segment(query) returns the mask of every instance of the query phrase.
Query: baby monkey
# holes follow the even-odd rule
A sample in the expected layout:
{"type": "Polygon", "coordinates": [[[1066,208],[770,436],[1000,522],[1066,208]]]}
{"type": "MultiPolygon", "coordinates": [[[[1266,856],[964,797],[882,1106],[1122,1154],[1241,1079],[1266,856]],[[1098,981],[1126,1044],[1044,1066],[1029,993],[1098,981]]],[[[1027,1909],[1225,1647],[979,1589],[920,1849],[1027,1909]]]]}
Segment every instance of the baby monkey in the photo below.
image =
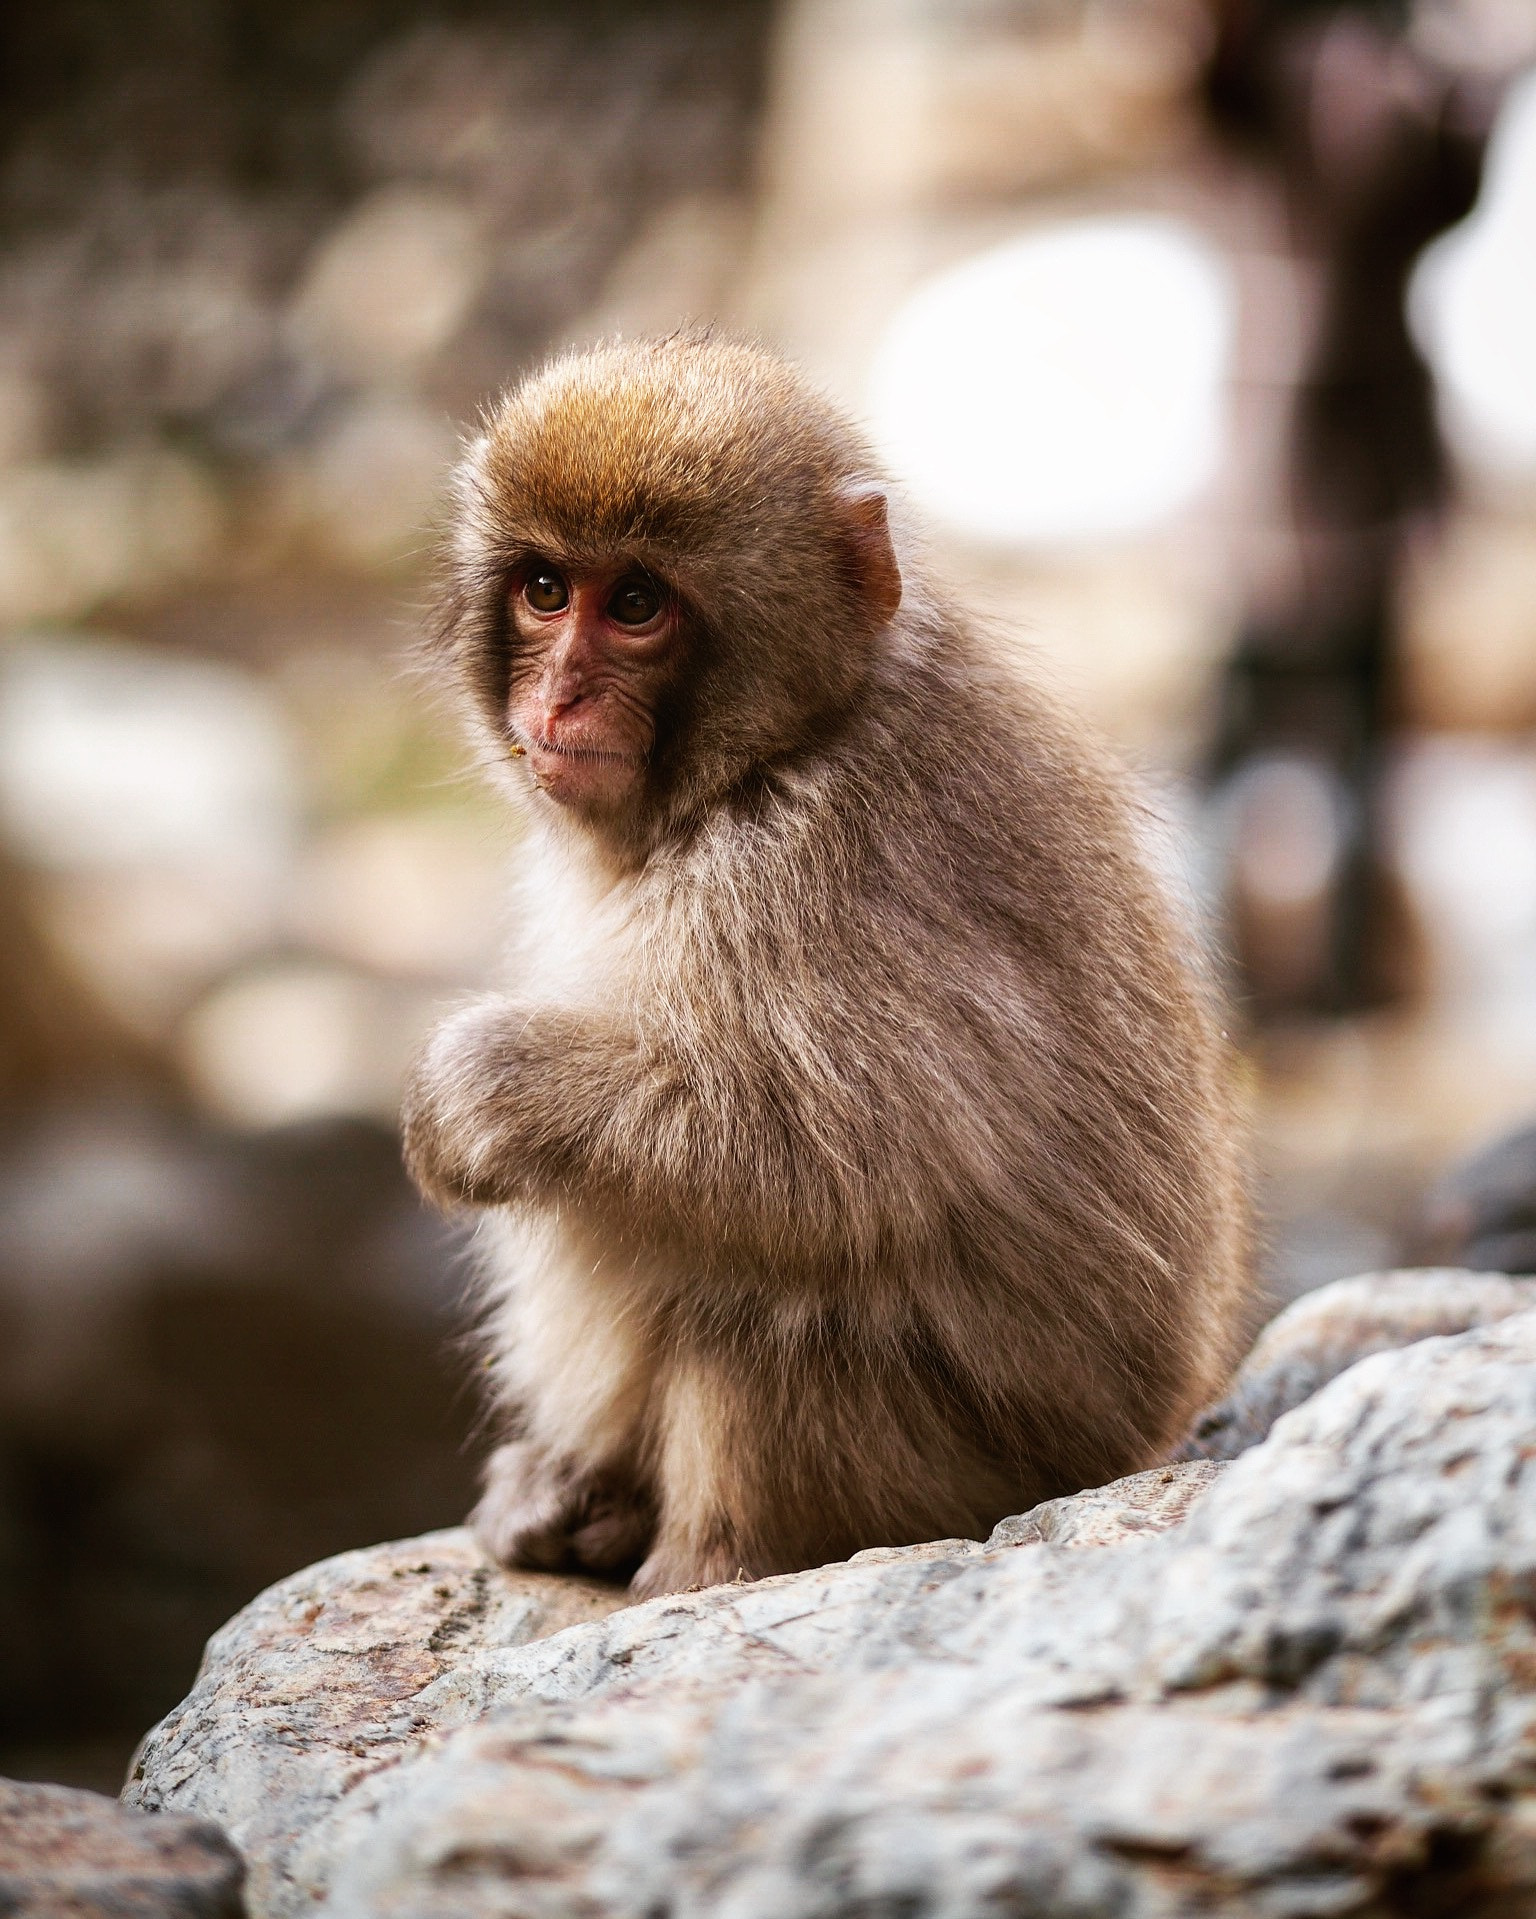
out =
{"type": "Polygon", "coordinates": [[[488,1209],[488,1337],[505,1432],[472,1525],[506,1565],[630,1574],[640,1595],[806,1568],[866,1548],[986,1532],[1002,1516],[1156,1462],[1221,1382],[1245,1294],[1245,1234],[1223,1043],[1157,886],[1142,866],[1123,784],[1075,724],[1004,665],[891,531],[876,462],[855,429],[786,364],[719,338],[677,337],[558,358],[501,402],[459,468],[437,644],[486,750],[527,815],[515,958],[507,993],[466,1006],[431,1035],[406,1097],[406,1158],[427,1195],[488,1209]]]}

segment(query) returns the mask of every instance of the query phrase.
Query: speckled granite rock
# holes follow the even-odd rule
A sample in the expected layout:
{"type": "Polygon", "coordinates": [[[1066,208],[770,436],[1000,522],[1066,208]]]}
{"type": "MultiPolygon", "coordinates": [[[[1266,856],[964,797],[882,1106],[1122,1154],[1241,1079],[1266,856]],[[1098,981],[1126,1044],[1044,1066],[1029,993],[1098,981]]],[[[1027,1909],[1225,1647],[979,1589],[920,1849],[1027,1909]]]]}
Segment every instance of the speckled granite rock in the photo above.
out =
{"type": "Polygon", "coordinates": [[[994,1549],[967,1540],[872,1552],[822,1571],[625,1607],[621,1590],[561,1577],[507,1574],[489,1565],[465,1532],[456,1531],[340,1556],[285,1581],[254,1601],[213,1639],[193,1693],[146,1739],[124,1797],[133,1805],[204,1813],[225,1823],[250,1859],[249,1903],[256,1919],[310,1912],[393,1767],[443,1734],[513,1700],[581,1698],[650,1681],[731,1688],[749,1679],[877,1650],[898,1663],[916,1650],[908,1642],[914,1598],[943,1590],[958,1563],[1049,1533],[1066,1547],[1135,1536],[1174,1523],[1222,1468],[1206,1463],[1155,1470],[1003,1523],[994,1549]]]}
{"type": "Polygon", "coordinates": [[[1304,1403],[1330,1380],[1369,1354],[1407,1346],[1425,1338],[1452,1335],[1497,1322],[1536,1305],[1536,1280],[1457,1269],[1426,1268],[1364,1275],[1331,1283],[1301,1297],[1265,1327],[1236,1377],[1229,1395],[1198,1417],[1178,1458],[1230,1460],[1265,1438],[1278,1417],[1304,1403]]]}
{"type": "Polygon", "coordinates": [[[434,1727],[457,1722],[452,1677],[475,1660],[576,1623],[596,1620],[626,1601],[622,1589],[553,1575],[509,1575],[491,1566],[465,1532],[457,1530],[337,1556],[286,1579],[254,1600],[210,1641],[199,1677],[187,1701],[146,1737],[123,1797],[131,1807],[199,1813],[225,1823],[249,1861],[248,1902],[253,1915],[307,1911],[322,1890],[295,1861],[315,1826],[362,1780],[391,1765],[434,1727]]]}
{"type": "Polygon", "coordinates": [[[618,1607],[618,1593],[498,1574],[456,1533],[332,1561],[266,1595],[218,1636],[196,1693],[147,1743],[136,1800],[218,1816],[249,1852],[254,1919],[324,1911],[335,1919],[863,1919],[902,1913],[944,1919],[1177,1919],[1182,1916],[1524,1919],[1536,1898],[1536,1310],[1483,1329],[1376,1354],[1334,1380],[1234,1463],[1189,1462],[1043,1507],[999,1527],[991,1540],[880,1551],[801,1575],[661,1599],[563,1629],[532,1595],[567,1591],[594,1609],[618,1607]]]}
{"type": "Polygon", "coordinates": [[[1220,1476],[1218,1462],[1202,1462],[1192,1470],[1188,1465],[1156,1469],[1069,1497],[1043,1503],[1025,1514],[1001,1521],[987,1542],[990,1547],[1039,1543],[1076,1548],[1109,1545],[1140,1534],[1164,1531],[1184,1521],[1193,1503],[1220,1476]]]}
{"type": "Polygon", "coordinates": [[[153,1817],[126,1809],[103,1795],[56,1786],[0,1780],[0,1912],[12,1919],[241,1919],[243,1867],[234,1849],[216,1827],[206,1821],[177,1817],[153,1817]]]}
{"type": "Polygon", "coordinates": [[[455,1733],[354,1802],[327,1919],[855,1919],[909,1913],[941,1919],[1166,1919],[1218,1914],[1257,1919],[1517,1918],[1536,1907],[1536,1312],[1485,1330],[1378,1355],[1352,1368],[1216,1477],[1179,1526],[1087,1550],[1038,1544],[849,1567],[638,1609],[510,1656],[502,1683],[523,1700],[455,1733]]]}

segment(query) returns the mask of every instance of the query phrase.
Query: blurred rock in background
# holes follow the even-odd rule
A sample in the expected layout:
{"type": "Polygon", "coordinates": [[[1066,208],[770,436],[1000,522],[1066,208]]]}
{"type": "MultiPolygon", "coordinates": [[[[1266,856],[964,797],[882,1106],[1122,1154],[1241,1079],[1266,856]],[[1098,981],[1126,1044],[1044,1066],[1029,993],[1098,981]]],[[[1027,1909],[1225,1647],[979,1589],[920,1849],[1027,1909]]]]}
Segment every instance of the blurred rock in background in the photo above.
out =
{"type": "MultiPolygon", "coordinates": [[[[1211,908],[1238,810],[1201,801],[1219,675],[1241,620],[1297,559],[1285,478],[1286,420],[1320,325],[1319,277],[1272,178],[1214,141],[1202,101],[1216,0],[397,0],[67,3],[0,18],[0,1772],[114,1784],[139,1732],[186,1690],[204,1634],[265,1582],[331,1550],[458,1521],[469,1500],[476,1404],[463,1328],[464,1244],[418,1208],[397,1168],[394,1113],[404,1061],[437,1006],[485,978],[497,948],[514,823],[476,785],[448,718],[409,666],[446,462],[482,400],[555,344],[698,319],[751,328],[793,354],[866,420],[934,532],[935,561],[1100,722],[1146,775],[1159,855],[1192,902],[1211,908]]],[[[1536,387],[1529,201],[1536,133],[1536,26],[1525,0],[1412,0],[1406,30],[1493,103],[1484,197],[1413,280],[1413,327],[1439,377],[1457,486],[1443,523],[1416,528],[1396,586],[1401,643],[1381,789],[1385,855],[1405,911],[1398,999],[1370,1015],[1254,1019],[1241,1007],[1271,1297],[1394,1261],[1419,1230],[1425,1188],[1445,1163],[1536,1108],[1536,439],[1521,410],[1536,387]]],[[[1239,798],[1250,884],[1305,963],[1308,905],[1343,840],[1346,798],[1302,749],[1267,761],[1239,798]]]]}
{"type": "Polygon", "coordinates": [[[342,1541],[389,1535],[463,1511],[472,1483],[463,1437],[474,1410],[455,1333],[464,1260],[448,1229],[423,1215],[401,1173],[392,1130],[348,1121],[239,1138],[147,1108],[116,1104],[92,1110],[77,1105],[7,1131],[0,1160],[0,1203],[8,1220],[0,1283],[6,1318],[0,1397],[3,1661],[0,1678],[7,1766],[77,1772],[68,1748],[83,1740],[86,1770],[119,1771],[134,1726],[150,1722],[186,1681],[202,1640],[243,1597],[342,1541]]]}

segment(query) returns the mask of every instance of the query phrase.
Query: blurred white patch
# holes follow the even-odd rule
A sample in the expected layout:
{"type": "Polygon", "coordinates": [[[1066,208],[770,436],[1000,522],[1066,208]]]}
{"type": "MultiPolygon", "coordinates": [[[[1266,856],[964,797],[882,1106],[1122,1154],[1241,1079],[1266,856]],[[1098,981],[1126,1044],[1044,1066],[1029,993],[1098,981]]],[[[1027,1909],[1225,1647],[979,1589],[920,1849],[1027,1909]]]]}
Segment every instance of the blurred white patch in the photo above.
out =
{"type": "Polygon", "coordinates": [[[298,468],[288,509],[331,562],[368,571],[419,558],[430,544],[430,526],[458,448],[457,436],[446,416],[405,395],[383,393],[355,400],[332,423],[298,468]]]}
{"type": "Polygon", "coordinates": [[[1194,498],[1214,478],[1223,450],[1225,386],[1236,312],[1229,277],[1215,253],[1190,230],[1171,220],[1144,216],[1103,216],[1048,226],[966,262],[918,290],[894,316],[878,349],[869,381],[870,412],[882,449],[921,505],[963,534],[1020,545],[1076,543],[1145,531],[1194,498]]]}
{"type": "Polygon", "coordinates": [[[1408,751],[1395,772],[1391,789],[1394,836],[1400,870],[1432,943],[1437,989],[1444,994],[1503,997],[1530,1005],[1536,982],[1536,758],[1527,750],[1493,737],[1423,739],[1408,751]]]}
{"type": "Polygon", "coordinates": [[[1279,999],[1313,992],[1331,973],[1331,895],[1354,823],[1354,803],[1335,770],[1314,757],[1299,753],[1272,753],[1245,761],[1217,792],[1213,822],[1225,865],[1225,912],[1255,990],[1279,999]]]}
{"type": "Polygon", "coordinates": [[[230,665],[192,661],[98,640],[19,641],[0,658],[0,829],[16,853],[40,874],[39,900],[50,935],[119,1015],[146,1034],[157,1035],[201,984],[272,938],[298,824],[297,781],[290,741],[278,710],[255,680],[230,665]]]}
{"type": "Polygon", "coordinates": [[[1348,801],[1336,775],[1322,762],[1300,755],[1269,755],[1248,761],[1222,789],[1233,886],[1257,904],[1278,909],[1321,906],[1342,858],[1348,801]]]}
{"type": "Polygon", "coordinates": [[[1216,910],[1216,897],[1208,848],[1202,842],[1198,791],[1189,780],[1141,768],[1129,770],[1137,803],[1131,818],[1141,855],[1161,888],[1192,948],[1210,951],[1216,910]]]}
{"type": "Polygon", "coordinates": [[[34,368],[13,350],[0,347],[0,472],[24,461],[37,459],[47,452],[53,432],[53,408],[50,389],[34,368]]]}
{"type": "Polygon", "coordinates": [[[1424,252],[1410,286],[1409,309],[1412,326],[1442,386],[1445,429],[1468,461],[1499,473],[1536,474],[1536,72],[1529,73],[1509,91],[1490,144],[1483,192],[1472,215],[1424,252]]]}
{"type": "Polygon", "coordinates": [[[220,867],[271,870],[285,855],[293,830],[294,773],[288,739],[276,709],[254,680],[231,666],[189,661],[103,640],[15,641],[0,660],[0,814],[8,837],[26,859],[39,866],[78,871],[133,865],[216,864],[220,867]]]}
{"type": "Polygon", "coordinates": [[[194,462],[162,447],[130,447],[93,461],[38,460],[0,472],[0,621],[11,623],[75,618],[108,600],[153,595],[206,572],[215,562],[228,528],[217,486],[194,462]]]}
{"type": "Polygon", "coordinates": [[[431,995],[408,993],[344,968],[294,961],[253,970],[219,986],[193,1010],[181,1028],[178,1050],[189,1082],[204,1108],[231,1124],[255,1128],[334,1116],[371,1116],[389,1123],[395,1117],[407,1067],[435,1009],[431,995]]]}
{"type": "Polygon", "coordinates": [[[731,281],[743,255],[749,219],[743,205],[722,195],[688,194],[669,201],[645,226],[609,272],[593,310],[585,318],[583,331],[601,337],[613,333],[665,332],[723,310],[731,281]]]}
{"type": "Polygon", "coordinates": [[[499,945],[506,889],[505,860],[498,847],[478,843],[460,820],[429,816],[391,815],[342,822],[321,834],[307,849],[298,869],[290,908],[291,928],[300,939],[340,960],[388,975],[473,982],[489,968],[499,945]]]}

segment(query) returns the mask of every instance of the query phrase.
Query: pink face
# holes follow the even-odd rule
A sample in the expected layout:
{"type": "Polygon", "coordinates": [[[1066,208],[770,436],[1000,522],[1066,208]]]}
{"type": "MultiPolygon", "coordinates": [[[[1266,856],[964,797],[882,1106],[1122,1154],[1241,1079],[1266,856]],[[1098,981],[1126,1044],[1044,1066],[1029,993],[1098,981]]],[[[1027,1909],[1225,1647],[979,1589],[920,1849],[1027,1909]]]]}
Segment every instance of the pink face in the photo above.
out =
{"type": "Polygon", "coordinates": [[[519,570],[511,591],[510,612],[518,643],[508,696],[507,721],[514,746],[525,753],[539,786],[553,799],[576,810],[601,814],[620,810],[640,787],[655,738],[657,706],[677,665],[681,645],[678,611],[663,589],[643,571],[621,562],[594,569],[568,568],[535,558],[519,570]]]}

